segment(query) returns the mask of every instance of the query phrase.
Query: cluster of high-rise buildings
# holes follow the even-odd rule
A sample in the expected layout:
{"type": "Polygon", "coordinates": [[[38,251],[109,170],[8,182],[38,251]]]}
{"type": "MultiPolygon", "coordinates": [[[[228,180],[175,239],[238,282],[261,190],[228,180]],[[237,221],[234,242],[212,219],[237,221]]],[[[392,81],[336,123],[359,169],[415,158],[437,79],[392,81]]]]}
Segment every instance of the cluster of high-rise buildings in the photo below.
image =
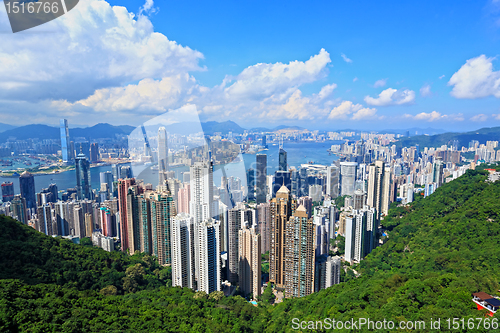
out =
{"type": "MultiPolygon", "coordinates": [[[[246,170],[246,184],[236,177],[223,175],[220,187],[214,184],[214,160],[221,161],[234,153],[223,152],[223,145],[211,145],[208,152],[202,150],[183,151],[183,161],[190,161],[189,171],[183,173],[181,179],[177,179],[170,163],[173,159],[168,146],[169,136],[164,126],[159,128],[156,140],[158,147],[154,155],[148,141],[143,150],[158,166],[158,187],[136,179],[130,166],[113,165],[110,171],[100,173],[100,188],[91,187],[90,161],[93,149],[80,146],[79,151],[70,144],[67,121],[61,120],[61,152],[63,162],[76,165],[75,187],[60,192],[54,183],[35,194],[35,177],[27,171],[19,176],[20,194],[15,195],[12,181],[1,184],[3,202],[0,213],[11,216],[48,235],[57,235],[78,239],[89,236],[95,245],[110,251],[118,248],[128,253],[143,252],[156,256],[161,265],[172,265],[172,285],[208,292],[219,291],[226,286],[238,286],[243,295],[260,296],[265,278],[287,297],[300,297],[340,283],[342,261],[359,262],[380,243],[381,234],[380,223],[392,202],[411,203],[416,195],[430,195],[445,182],[458,177],[477,163],[498,160],[497,142],[489,142],[485,145],[474,142],[458,151],[457,142],[438,148],[424,148],[421,152],[419,146],[397,148],[387,135],[363,135],[362,139],[331,147],[330,152],[340,157],[330,165],[305,164],[295,167],[289,166],[287,152],[279,139],[278,168],[273,174],[268,174],[268,155],[256,154],[255,165],[246,170]],[[342,257],[333,255],[336,245],[332,241],[338,236],[346,237],[342,257]],[[262,273],[262,255],[269,253],[269,275],[262,273]],[[466,164],[462,155],[472,152],[473,158],[471,165],[466,164]]],[[[261,148],[266,146],[264,134],[261,148]]],[[[340,133],[349,137],[353,133],[340,133]]]]}

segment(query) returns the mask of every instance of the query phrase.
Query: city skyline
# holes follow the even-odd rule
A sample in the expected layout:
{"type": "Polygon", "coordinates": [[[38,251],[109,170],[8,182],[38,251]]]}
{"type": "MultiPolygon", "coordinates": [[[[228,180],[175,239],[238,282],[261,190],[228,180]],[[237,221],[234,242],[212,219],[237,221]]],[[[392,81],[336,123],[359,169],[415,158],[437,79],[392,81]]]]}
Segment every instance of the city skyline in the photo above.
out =
{"type": "MultiPolygon", "coordinates": [[[[305,10],[294,3],[266,5],[267,11],[258,11],[264,4],[226,6],[222,4],[195,4],[198,9],[185,16],[192,4],[127,1],[118,6],[116,1],[84,0],[64,17],[21,34],[5,35],[0,52],[5,61],[0,64],[0,111],[6,124],[19,125],[31,118],[31,123],[55,123],[61,118],[69,118],[71,123],[89,125],[96,118],[119,125],[127,124],[136,126],[157,115],[187,105],[196,105],[202,121],[231,119],[255,127],[265,124],[299,125],[321,129],[355,127],[364,130],[406,126],[409,122],[415,127],[433,127],[461,130],[500,125],[498,104],[500,73],[495,55],[499,29],[497,22],[500,4],[493,0],[473,2],[461,1],[450,4],[418,3],[377,6],[367,1],[362,3],[366,11],[358,11],[349,3],[313,3],[305,10]],[[234,21],[243,10],[251,12],[261,24],[256,25],[246,19],[234,21]],[[67,56],[75,60],[59,68],[51,66],[52,60],[67,56]],[[42,31],[48,33],[44,35],[51,48],[42,47],[36,40],[42,31]],[[83,50],[88,50],[101,56],[90,59],[83,50]],[[121,65],[114,66],[112,59],[122,57],[121,65]],[[220,29],[231,29],[232,33],[219,35],[220,29]],[[361,28],[366,22],[370,22],[370,29],[361,28]],[[113,34],[127,29],[130,34],[113,34]],[[88,30],[74,30],[85,25],[88,30]],[[103,15],[95,15],[97,8],[103,15]],[[193,30],[205,32],[193,34],[193,30]]],[[[9,29],[4,7],[0,8],[0,32],[9,29]]]]}

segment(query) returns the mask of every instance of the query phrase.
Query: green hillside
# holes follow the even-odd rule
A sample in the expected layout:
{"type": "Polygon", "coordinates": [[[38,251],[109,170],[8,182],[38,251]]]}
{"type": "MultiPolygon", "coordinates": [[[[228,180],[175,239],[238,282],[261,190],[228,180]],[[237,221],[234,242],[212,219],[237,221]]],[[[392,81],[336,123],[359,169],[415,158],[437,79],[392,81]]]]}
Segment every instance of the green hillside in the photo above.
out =
{"type": "Polygon", "coordinates": [[[418,144],[422,147],[439,147],[443,145],[450,145],[450,142],[457,139],[459,148],[463,146],[468,147],[470,141],[476,140],[484,144],[488,141],[496,141],[500,140],[500,127],[492,127],[490,128],[483,128],[473,131],[462,133],[457,133],[453,132],[434,135],[421,135],[402,138],[395,142],[397,147],[409,147],[418,144]]]}
{"type": "MultiPolygon", "coordinates": [[[[88,247],[73,245],[64,240],[52,239],[6,218],[0,220],[0,250],[8,255],[0,256],[0,278],[9,280],[0,280],[0,331],[11,332],[29,331],[86,332],[106,331],[239,332],[291,332],[294,317],[304,321],[316,321],[328,318],[345,321],[354,318],[369,318],[374,321],[391,320],[396,321],[423,320],[427,327],[409,332],[430,332],[429,321],[441,318],[441,331],[448,331],[446,320],[450,318],[463,318],[466,326],[469,318],[484,318],[484,314],[476,310],[470,294],[481,291],[498,294],[500,275],[500,183],[485,183],[486,173],[482,171],[468,171],[464,176],[439,188],[434,194],[424,199],[420,198],[409,206],[393,208],[382,224],[389,234],[385,244],[376,249],[354,269],[361,276],[304,298],[286,300],[276,306],[262,302],[256,308],[240,297],[222,298],[218,294],[201,295],[187,289],[172,288],[154,272],[127,272],[126,267],[141,267],[147,271],[148,265],[139,256],[129,257],[88,247]],[[119,296],[101,290],[109,283],[106,276],[111,273],[135,279],[150,274],[150,283],[141,282],[136,290],[127,288],[115,278],[119,296]],[[80,281],[85,268],[96,267],[88,285],[80,281]],[[62,280],[56,279],[67,270],[77,274],[62,280]],[[84,266],[89,259],[95,266],[84,266]],[[7,269],[15,264],[16,269],[7,269]]],[[[472,331],[465,326],[452,332],[472,331]]],[[[496,331],[482,327],[479,331],[496,331]]],[[[353,331],[369,331],[364,328],[353,331]]]]}

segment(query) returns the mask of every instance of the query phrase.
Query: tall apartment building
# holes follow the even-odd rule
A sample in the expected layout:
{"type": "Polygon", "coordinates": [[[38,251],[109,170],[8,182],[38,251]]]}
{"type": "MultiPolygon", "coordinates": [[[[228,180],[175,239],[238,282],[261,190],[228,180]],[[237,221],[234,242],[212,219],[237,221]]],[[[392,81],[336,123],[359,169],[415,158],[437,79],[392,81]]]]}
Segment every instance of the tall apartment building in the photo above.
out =
{"type": "Polygon", "coordinates": [[[315,245],[315,228],[312,219],[308,218],[305,207],[299,206],[288,220],[286,225],[285,242],[285,297],[300,297],[308,295],[314,292],[315,245]]]}
{"type": "Polygon", "coordinates": [[[181,213],[171,219],[171,239],[172,267],[172,286],[187,287],[195,290],[194,253],[194,246],[193,242],[194,230],[193,218],[187,214],[181,213]]]}
{"type": "Polygon", "coordinates": [[[220,237],[220,222],[213,219],[209,219],[198,223],[194,220],[195,230],[195,260],[197,261],[196,265],[197,289],[200,291],[204,291],[208,294],[214,291],[221,291],[221,267],[219,247],[220,237]]]}
{"type": "Polygon", "coordinates": [[[257,216],[258,220],[259,232],[261,236],[261,254],[265,253],[270,250],[270,230],[271,218],[270,203],[261,203],[257,205],[257,216]]]}
{"type": "Polygon", "coordinates": [[[256,186],[256,200],[257,204],[264,203],[266,202],[267,190],[266,182],[267,176],[267,155],[263,154],[256,154],[256,170],[255,174],[256,186]]]}
{"type": "Polygon", "coordinates": [[[243,228],[245,224],[251,227],[252,221],[252,211],[241,207],[234,207],[228,211],[228,221],[227,225],[228,231],[228,267],[229,271],[228,280],[233,284],[238,282],[239,256],[238,252],[239,250],[239,231],[243,228]]]}
{"type": "Polygon", "coordinates": [[[390,203],[390,183],[391,179],[390,168],[386,168],[383,161],[376,161],[374,165],[370,165],[369,169],[367,201],[367,205],[376,209],[376,217],[378,221],[381,215],[387,215],[390,203]]]}
{"type": "Polygon", "coordinates": [[[167,265],[171,264],[171,237],[170,228],[171,220],[176,214],[174,202],[172,196],[166,193],[162,193],[152,192],[150,198],[151,219],[152,239],[152,254],[158,257],[158,261],[160,265],[167,265]]]}
{"type": "Polygon", "coordinates": [[[341,195],[352,195],[354,192],[354,188],[356,179],[357,163],[355,162],[340,162],[341,174],[341,195]]]}
{"type": "Polygon", "coordinates": [[[239,285],[242,292],[246,295],[252,293],[254,299],[261,295],[261,235],[257,233],[256,228],[246,228],[239,230],[239,285]]]}
{"type": "Polygon", "coordinates": [[[269,281],[275,284],[277,288],[285,288],[285,260],[286,238],[286,224],[296,208],[296,201],[291,198],[289,190],[286,186],[282,186],[270,203],[271,218],[270,247],[270,257],[269,255],[270,266],[269,281]]]}
{"type": "Polygon", "coordinates": [[[118,198],[120,221],[119,225],[120,227],[120,233],[121,249],[124,253],[129,249],[128,234],[129,234],[128,227],[131,223],[127,221],[129,216],[127,213],[127,202],[128,188],[135,184],[135,178],[127,178],[125,179],[118,179],[118,198]]]}
{"type": "Polygon", "coordinates": [[[190,194],[191,198],[190,203],[190,213],[194,218],[195,223],[199,223],[213,217],[213,166],[212,162],[197,162],[192,166],[190,168],[190,194]]]}

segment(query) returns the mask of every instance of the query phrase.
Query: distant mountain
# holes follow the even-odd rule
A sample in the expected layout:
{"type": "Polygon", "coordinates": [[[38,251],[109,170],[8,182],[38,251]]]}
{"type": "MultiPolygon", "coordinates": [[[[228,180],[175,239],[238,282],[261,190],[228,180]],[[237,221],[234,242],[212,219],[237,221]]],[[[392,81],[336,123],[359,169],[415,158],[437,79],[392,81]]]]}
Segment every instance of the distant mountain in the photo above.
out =
{"type": "Polygon", "coordinates": [[[410,136],[419,135],[434,135],[446,133],[446,131],[442,129],[426,128],[425,129],[421,128],[409,128],[407,129],[390,129],[379,131],[377,132],[381,133],[385,133],[400,134],[406,135],[407,132],[409,132],[410,136]]]}
{"type": "Polygon", "coordinates": [[[492,127],[490,128],[483,128],[478,130],[461,133],[456,133],[452,132],[434,135],[420,135],[407,138],[402,138],[396,142],[397,147],[409,147],[418,144],[422,147],[437,147],[448,144],[453,140],[458,140],[458,146],[461,147],[463,146],[468,147],[469,141],[476,140],[483,144],[487,141],[500,141],[500,127],[492,127]]]}
{"type": "Polygon", "coordinates": [[[8,124],[0,123],[0,132],[3,132],[7,130],[13,129],[16,127],[8,124]]]}
{"type": "MultiPolygon", "coordinates": [[[[60,133],[59,128],[40,124],[35,124],[33,125],[27,125],[4,131],[5,132],[0,133],[0,142],[6,142],[9,138],[13,138],[16,140],[23,140],[37,138],[41,140],[48,139],[60,139],[60,133]]],[[[84,137],[89,140],[103,138],[114,138],[116,134],[123,135],[128,135],[135,127],[125,125],[123,126],[114,126],[101,123],[91,127],[81,128],[74,128],[69,130],[70,137],[84,137]]]]}
{"type": "Polygon", "coordinates": [[[281,125],[274,128],[273,131],[284,130],[282,129],[299,130],[305,130],[305,128],[297,126],[296,126],[281,125]]]}
{"type": "Polygon", "coordinates": [[[71,137],[84,137],[88,139],[109,138],[114,138],[118,135],[129,135],[135,127],[126,125],[119,126],[115,126],[105,123],[100,123],[91,127],[83,128],[75,128],[69,130],[71,137]]]}
{"type": "Polygon", "coordinates": [[[212,134],[216,132],[220,132],[223,134],[227,134],[230,132],[240,134],[244,133],[245,129],[239,126],[239,125],[232,121],[219,122],[215,121],[211,121],[207,122],[202,122],[202,127],[205,134],[212,134]]]}

